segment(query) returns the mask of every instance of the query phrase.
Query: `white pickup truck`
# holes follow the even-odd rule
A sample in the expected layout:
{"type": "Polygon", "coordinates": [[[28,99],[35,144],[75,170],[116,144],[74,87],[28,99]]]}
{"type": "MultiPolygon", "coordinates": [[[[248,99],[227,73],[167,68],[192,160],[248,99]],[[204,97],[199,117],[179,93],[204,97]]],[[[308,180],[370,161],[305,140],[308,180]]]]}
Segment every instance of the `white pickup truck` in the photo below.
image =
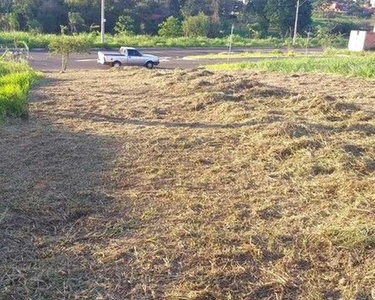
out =
{"type": "Polygon", "coordinates": [[[98,52],[98,58],[97,62],[103,65],[109,65],[114,67],[127,66],[144,66],[149,69],[151,69],[155,66],[159,64],[159,57],[147,54],[143,54],[134,48],[126,47],[121,47],[118,52],[106,52],[102,51],[98,52]]]}

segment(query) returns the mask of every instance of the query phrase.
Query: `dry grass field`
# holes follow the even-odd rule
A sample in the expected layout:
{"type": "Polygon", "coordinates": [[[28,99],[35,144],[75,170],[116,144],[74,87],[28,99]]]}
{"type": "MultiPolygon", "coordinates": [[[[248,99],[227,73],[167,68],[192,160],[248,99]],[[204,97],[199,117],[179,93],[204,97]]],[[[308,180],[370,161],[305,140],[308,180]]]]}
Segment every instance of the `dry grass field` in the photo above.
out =
{"type": "Polygon", "coordinates": [[[227,300],[242,299],[375,300],[375,81],[323,75],[284,75],[253,71],[227,72],[128,69],[121,70],[57,73],[49,73],[32,92],[29,119],[1,125],[0,133],[0,299],[162,299],[227,300]]]}

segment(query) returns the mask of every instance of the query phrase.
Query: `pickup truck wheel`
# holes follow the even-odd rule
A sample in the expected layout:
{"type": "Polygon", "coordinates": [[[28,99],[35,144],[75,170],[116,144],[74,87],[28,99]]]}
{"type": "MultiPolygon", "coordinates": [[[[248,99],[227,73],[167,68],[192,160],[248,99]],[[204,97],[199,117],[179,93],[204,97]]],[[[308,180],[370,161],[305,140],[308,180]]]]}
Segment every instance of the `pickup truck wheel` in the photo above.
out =
{"type": "Polygon", "coordinates": [[[112,63],[112,66],[116,68],[120,67],[122,65],[121,62],[117,61],[116,61],[112,63]]]}
{"type": "Polygon", "coordinates": [[[146,63],[145,66],[147,69],[153,69],[154,65],[155,64],[151,61],[150,61],[146,63]]]}

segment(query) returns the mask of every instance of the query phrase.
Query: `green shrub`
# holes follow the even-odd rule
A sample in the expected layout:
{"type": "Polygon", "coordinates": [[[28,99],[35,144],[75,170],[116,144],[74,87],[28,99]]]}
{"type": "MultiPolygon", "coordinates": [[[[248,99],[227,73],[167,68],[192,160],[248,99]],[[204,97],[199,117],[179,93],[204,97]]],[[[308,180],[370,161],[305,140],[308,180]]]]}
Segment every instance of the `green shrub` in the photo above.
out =
{"type": "Polygon", "coordinates": [[[92,38],[88,35],[75,35],[73,36],[61,35],[57,36],[51,40],[48,46],[52,54],[56,54],[61,55],[62,63],[62,71],[66,70],[70,53],[77,53],[88,52],[93,42],[92,38]]]}
{"type": "Polygon", "coordinates": [[[26,63],[20,62],[4,62],[0,61],[0,121],[13,117],[19,117],[27,115],[27,102],[30,85],[34,83],[39,74],[33,71],[26,63]]]}
{"type": "Polygon", "coordinates": [[[281,50],[279,49],[275,49],[271,51],[271,54],[278,55],[282,55],[285,53],[281,50]]]}
{"type": "Polygon", "coordinates": [[[181,22],[175,17],[171,16],[168,18],[165,21],[159,25],[159,29],[158,34],[163,37],[177,37],[182,36],[182,26],[181,22]]]}
{"type": "Polygon", "coordinates": [[[134,27],[133,25],[134,21],[130,16],[126,15],[121,15],[116,23],[114,28],[115,32],[119,35],[133,35],[134,33],[134,27]]]}
{"type": "Polygon", "coordinates": [[[208,34],[209,29],[210,25],[210,18],[203,13],[202,12],[195,16],[187,16],[182,23],[183,31],[185,36],[190,37],[200,37],[198,36],[206,37],[208,34]]]}
{"type": "Polygon", "coordinates": [[[263,36],[263,33],[261,24],[257,23],[252,23],[254,24],[248,24],[247,27],[249,32],[248,34],[250,38],[259,38],[263,36]]]}

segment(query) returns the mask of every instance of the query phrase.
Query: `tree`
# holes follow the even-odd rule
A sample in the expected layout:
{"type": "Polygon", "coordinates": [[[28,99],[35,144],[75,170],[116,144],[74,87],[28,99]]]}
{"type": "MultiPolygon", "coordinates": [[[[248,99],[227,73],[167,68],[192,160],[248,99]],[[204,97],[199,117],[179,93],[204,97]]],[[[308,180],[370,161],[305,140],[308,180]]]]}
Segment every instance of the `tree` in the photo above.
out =
{"type": "Polygon", "coordinates": [[[250,28],[257,31],[260,36],[265,36],[268,32],[270,22],[266,14],[267,1],[263,0],[251,0],[247,3],[246,7],[246,11],[254,20],[254,21],[250,28]]]}
{"type": "Polygon", "coordinates": [[[168,16],[167,8],[163,6],[161,2],[151,1],[146,2],[144,1],[140,1],[136,3],[133,9],[129,11],[129,12],[134,20],[134,29],[135,33],[140,34],[157,34],[159,28],[159,24],[168,16]]]}
{"type": "Polygon", "coordinates": [[[168,17],[164,22],[159,25],[159,29],[158,33],[160,36],[167,37],[177,37],[182,36],[183,32],[182,31],[182,26],[180,20],[173,16],[168,17]]]}
{"type": "Polygon", "coordinates": [[[212,4],[211,2],[212,8],[212,12],[211,21],[209,33],[211,37],[213,37],[217,36],[220,30],[221,25],[220,14],[220,1],[218,0],[212,0],[212,4]]]}
{"type": "MultiPolygon", "coordinates": [[[[268,0],[265,10],[266,12],[266,17],[270,22],[270,24],[277,28],[281,36],[285,36],[287,34],[292,32],[294,25],[296,9],[297,0],[268,0]]],[[[298,27],[298,31],[303,32],[311,23],[312,6],[310,0],[302,0],[300,6],[299,10],[298,27]]]]}
{"type": "Polygon", "coordinates": [[[184,35],[190,37],[207,36],[210,24],[210,18],[207,16],[202,12],[195,16],[189,16],[185,18],[182,24],[184,35]]]}
{"type": "Polygon", "coordinates": [[[118,19],[114,28],[115,32],[118,34],[123,35],[130,35],[134,34],[134,20],[128,15],[121,15],[118,19]]]}
{"type": "Polygon", "coordinates": [[[179,0],[168,0],[168,8],[171,15],[172,16],[177,17],[181,16],[180,15],[181,4],[179,0]]]}
{"type": "Polygon", "coordinates": [[[82,28],[84,25],[84,20],[78,12],[69,12],[68,15],[69,24],[71,32],[74,33],[78,33],[78,28],[82,28]]]}
{"type": "Polygon", "coordinates": [[[55,33],[60,31],[60,24],[68,24],[68,7],[63,4],[62,0],[47,0],[43,1],[41,0],[37,0],[36,4],[31,8],[32,14],[32,18],[37,19],[43,28],[43,32],[50,33],[55,33]]]}
{"type": "Polygon", "coordinates": [[[212,15],[212,0],[186,0],[182,8],[183,15],[186,16],[194,16],[202,12],[207,15],[212,15]]]}
{"type": "Polygon", "coordinates": [[[18,19],[18,17],[16,13],[9,13],[7,18],[9,23],[10,29],[11,30],[18,30],[20,29],[20,25],[18,19]]]}
{"type": "Polygon", "coordinates": [[[9,13],[12,5],[12,0],[2,0],[0,3],[0,13],[9,13]]]}
{"type": "Polygon", "coordinates": [[[70,53],[79,53],[88,52],[92,44],[92,40],[91,37],[77,35],[73,36],[62,35],[54,38],[50,43],[48,47],[52,54],[57,55],[61,55],[62,63],[62,72],[64,72],[67,68],[70,53]]]}

